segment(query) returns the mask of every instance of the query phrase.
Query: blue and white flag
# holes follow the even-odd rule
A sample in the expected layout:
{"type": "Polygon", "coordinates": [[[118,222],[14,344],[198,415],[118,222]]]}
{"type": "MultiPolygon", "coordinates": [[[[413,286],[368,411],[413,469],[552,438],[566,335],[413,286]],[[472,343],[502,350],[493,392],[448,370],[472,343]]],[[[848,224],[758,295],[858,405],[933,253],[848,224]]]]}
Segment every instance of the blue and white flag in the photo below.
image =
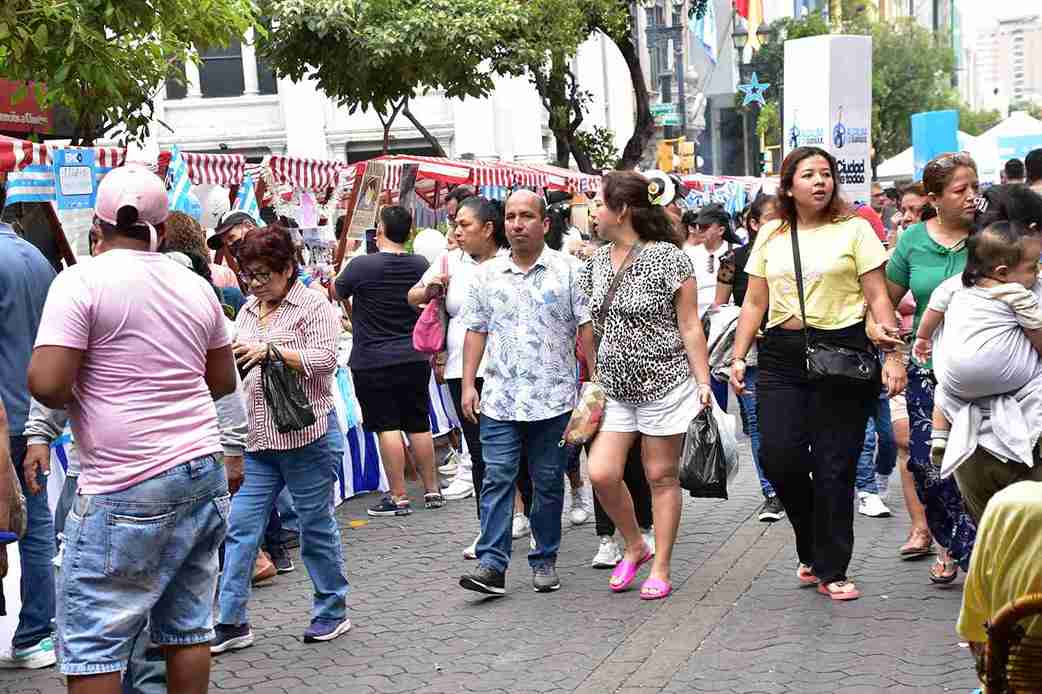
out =
{"type": "MultiPolygon", "coordinates": [[[[50,202],[56,200],[54,165],[49,161],[43,164],[32,164],[19,170],[8,172],[6,187],[6,204],[37,202],[50,202]]],[[[104,163],[96,162],[94,168],[96,179],[96,185],[100,183],[105,174],[112,170],[111,166],[104,165],[104,163]]]]}
{"type": "Polygon", "coordinates": [[[178,211],[191,214],[192,206],[190,198],[191,182],[189,175],[187,163],[181,153],[179,147],[175,145],[171,149],[171,154],[167,172],[168,203],[170,211],[178,211]]]}
{"type": "Polygon", "coordinates": [[[246,175],[239,186],[236,198],[232,209],[242,211],[248,214],[259,224],[261,223],[260,211],[256,196],[254,179],[249,175],[246,175]]]}
{"type": "Polygon", "coordinates": [[[717,25],[714,0],[710,0],[706,5],[705,14],[700,18],[693,16],[689,19],[688,26],[693,35],[698,38],[702,45],[708,59],[715,64],[718,56],[717,25]]]}

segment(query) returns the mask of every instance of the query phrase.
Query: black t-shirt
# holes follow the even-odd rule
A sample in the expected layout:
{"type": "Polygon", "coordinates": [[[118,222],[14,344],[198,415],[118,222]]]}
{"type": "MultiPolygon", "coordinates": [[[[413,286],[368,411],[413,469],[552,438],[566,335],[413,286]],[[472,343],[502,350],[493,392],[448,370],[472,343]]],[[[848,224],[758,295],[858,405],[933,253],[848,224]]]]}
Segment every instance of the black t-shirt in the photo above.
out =
{"type": "Polygon", "coordinates": [[[407,303],[407,293],[421,278],[429,265],[422,255],[381,253],[357,257],[350,261],[335,281],[336,292],[341,299],[352,298],[353,345],[348,366],[354,369],[370,369],[427,360],[427,356],[412,348],[412,334],[419,313],[407,303]]]}
{"type": "Polygon", "coordinates": [[[745,269],[754,244],[751,242],[745,245],[735,249],[721,258],[720,267],[718,274],[718,282],[732,285],[732,302],[738,306],[742,306],[748,287],[749,277],[745,269]]]}

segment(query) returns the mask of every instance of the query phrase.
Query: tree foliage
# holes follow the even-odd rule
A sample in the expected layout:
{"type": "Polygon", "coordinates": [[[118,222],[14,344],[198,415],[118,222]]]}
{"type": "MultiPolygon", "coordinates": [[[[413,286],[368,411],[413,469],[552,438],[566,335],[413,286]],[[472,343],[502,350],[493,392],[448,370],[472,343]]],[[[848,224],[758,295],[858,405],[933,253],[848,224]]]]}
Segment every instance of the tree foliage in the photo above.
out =
{"type": "Polygon", "coordinates": [[[1000,112],[996,110],[974,110],[964,106],[959,109],[959,129],[973,136],[977,136],[998,124],[1002,120],[1002,116],[1000,112]]]}
{"type": "Polygon", "coordinates": [[[577,145],[589,158],[595,171],[599,172],[617,167],[619,159],[619,153],[615,143],[615,134],[611,129],[598,125],[589,130],[582,130],[576,133],[577,145]]]}
{"type": "MultiPolygon", "coordinates": [[[[15,81],[36,82],[37,98],[43,107],[64,107],[73,115],[73,144],[90,144],[100,134],[114,129],[112,136],[138,142],[147,137],[154,114],[154,95],[175,64],[197,59],[196,49],[224,45],[240,39],[255,22],[258,11],[252,0],[4,0],[0,5],[0,75],[15,81]]],[[[15,95],[16,101],[27,91],[15,95]]]]}

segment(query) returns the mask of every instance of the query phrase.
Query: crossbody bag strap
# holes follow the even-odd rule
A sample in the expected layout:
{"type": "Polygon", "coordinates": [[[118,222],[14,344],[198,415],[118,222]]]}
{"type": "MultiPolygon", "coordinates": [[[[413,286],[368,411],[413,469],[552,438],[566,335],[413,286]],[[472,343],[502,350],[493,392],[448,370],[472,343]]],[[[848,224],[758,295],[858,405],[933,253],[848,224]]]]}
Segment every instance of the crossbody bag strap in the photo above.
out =
{"type": "MultiPolygon", "coordinates": [[[[644,244],[638,241],[631,248],[612,280],[609,286],[597,316],[597,321],[602,335],[609,310],[625,273],[633,264],[642,251],[644,244]]],[[[594,330],[594,340],[595,348],[599,351],[601,337],[594,330]]],[[[593,360],[596,362],[596,353],[593,360]]],[[[609,265],[610,263],[610,252],[609,254],[609,265]]]]}
{"type": "Polygon", "coordinates": [[[805,305],[804,284],[798,240],[797,235],[797,224],[794,219],[790,225],[790,233],[792,241],[793,255],[797,290],[800,307],[803,330],[805,341],[805,351],[809,353],[810,346],[809,341],[809,334],[806,317],[805,305]]]}

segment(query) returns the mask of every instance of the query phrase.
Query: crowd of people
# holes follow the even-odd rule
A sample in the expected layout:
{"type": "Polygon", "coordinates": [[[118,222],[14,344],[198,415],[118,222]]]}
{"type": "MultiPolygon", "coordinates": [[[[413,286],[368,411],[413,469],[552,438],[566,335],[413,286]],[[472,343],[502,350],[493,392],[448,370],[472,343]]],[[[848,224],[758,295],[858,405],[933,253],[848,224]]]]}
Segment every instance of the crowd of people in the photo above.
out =
{"type": "MultiPolygon", "coordinates": [[[[388,202],[379,212],[372,248],[357,245],[333,282],[312,281],[292,218],[263,224],[241,211],[226,212],[210,238],[192,216],[169,212],[164,182],[144,167],[126,164],[106,176],[99,187],[88,260],[59,272],[10,226],[0,224],[0,298],[3,438],[27,504],[28,530],[19,543],[23,602],[7,668],[61,667],[71,692],[207,691],[211,655],[249,647],[255,640],[248,609],[252,585],[295,569],[288,549],[297,544],[315,596],[303,641],[326,642],[349,632],[348,579],[332,493],[345,442],[334,401],[338,344],[349,335],[348,370],[365,428],[376,435],[388,490],[367,512],[376,519],[412,514],[406,472],[416,470],[426,510],[474,496],[481,530],[461,551],[475,565],[457,581],[464,590],[502,597],[515,539],[530,534],[528,562],[536,593],[561,589],[557,568],[566,489],[572,490],[571,523],[587,523],[590,503],[580,466],[585,455],[597,531],[591,567],[610,569],[607,590],[627,593],[649,563],[636,595],[643,600],[666,600],[674,591],[670,569],[683,506],[679,475],[682,444],[694,415],[735,395],[763,497],[760,521],[790,520],[796,548],[795,586],[811,586],[834,602],[857,599],[863,592],[848,572],[855,549],[854,516],[886,517],[890,478],[896,467],[912,530],[894,558],[936,557],[927,577],[940,585],[969,570],[960,632],[978,644],[997,599],[1042,578],[1028,554],[1003,551],[1002,544],[1038,545],[1042,474],[1037,445],[1042,429],[1042,287],[1038,283],[1042,235],[1042,149],[1023,164],[1028,180],[980,189],[975,162],[965,154],[945,154],[926,164],[921,182],[891,193],[875,187],[868,205],[850,205],[840,187],[836,160],[821,148],[801,147],[786,156],[775,195],[760,194],[736,219],[718,204],[687,211],[684,183],[660,173],[607,172],[593,201],[589,236],[570,228],[567,200],[520,188],[498,202],[460,185],[448,198],[449,233],[416,237],[410,210],[388,202]],[[599,432],[580,450],[560,445],[583,382],[599,383],[606,397],[599,432]],[[450,465],[439,467],[429,408],[429,390],[443,387],[460,422],[450,465]],[[69,423],[77,449],[52,517],[46,491],[51,449],[69,423]],[[433,305],[445,312],[444,349],[431,355],[414,340],[419,314],[433,305]],[[1017,570],[1007,582],[997,565],[1009,561],[1017,570]]],[[[0,531],[10,514],[0,498],[0,531]]]]}

